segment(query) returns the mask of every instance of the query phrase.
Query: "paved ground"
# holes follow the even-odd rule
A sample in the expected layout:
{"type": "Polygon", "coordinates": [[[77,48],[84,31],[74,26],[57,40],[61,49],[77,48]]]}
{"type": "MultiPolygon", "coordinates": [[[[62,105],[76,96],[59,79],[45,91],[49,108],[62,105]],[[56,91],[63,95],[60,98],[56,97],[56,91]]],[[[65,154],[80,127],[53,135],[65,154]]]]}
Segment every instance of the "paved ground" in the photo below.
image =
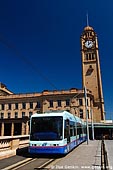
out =
{"type": "Polygon", "coordinates": [[[80,145],[76,148],[69,154],[67,155],[63,158],[56,161],[57,162],[53,164],[49,167],[48,168],[55,170],[55,169],[62,170],[89,170],[91,169],[96,170],[101,169],[101,141],[97,140],[93,140],[95,141],[89,141],[88,146],[86,142],[80,145]]]}
{"type": "Polygon", "coordinates": [[[105,140],[104,143],[105,141],[105,145],[108,157],[109,169],[113,169],[113,140],[105,140]]]}
{"type": "MultiPolygon", "coordinates": [[[[87,146],[87,142],[84,143],[80,145],[67,155],[64,157],[60,159],[57,159],[54,163],[47,167],[48,169],[59,170],[89,170],[91,169],[96,170],[100,170],[101,168],[101,140],[95,140],[93,141],[89,141],[89,143],[87,146]]],[[[113,140],[105,140],[104,143],[105,141],[106,150],[108,155],[109,169],[109,170],[113,169],[113,140]]],[[[1,154],[0,152],[0,156],[4,156],[1,154]]]]}

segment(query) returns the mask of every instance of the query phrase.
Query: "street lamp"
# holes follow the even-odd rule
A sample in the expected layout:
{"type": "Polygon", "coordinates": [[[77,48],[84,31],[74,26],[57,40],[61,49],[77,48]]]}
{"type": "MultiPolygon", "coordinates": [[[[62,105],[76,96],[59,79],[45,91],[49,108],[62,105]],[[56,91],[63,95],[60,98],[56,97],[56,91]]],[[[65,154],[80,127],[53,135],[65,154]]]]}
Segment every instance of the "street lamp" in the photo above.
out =
{"type": "Polygon", "coordinates": [[[87,96],[86,87],[84,85],[84,93],[85,103],[86,115],[86,119],[87,133],[87,146],[89,142],[89,130],[88,121],[88,117],[87,104],[87,96]]]}
{"type": "Polygon", "coordinates": [[[91,108],[91,122],[92,134],[92,140],[94,140],[94,129],[93,116],[93,112],[91,108]]]}

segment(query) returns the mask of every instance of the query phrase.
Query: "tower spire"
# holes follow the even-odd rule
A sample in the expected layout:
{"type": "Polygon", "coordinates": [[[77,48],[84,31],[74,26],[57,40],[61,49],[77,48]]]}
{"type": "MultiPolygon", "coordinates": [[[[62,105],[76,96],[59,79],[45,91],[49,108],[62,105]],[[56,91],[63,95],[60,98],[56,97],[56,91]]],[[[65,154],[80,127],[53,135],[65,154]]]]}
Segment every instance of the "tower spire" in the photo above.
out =
{"type": "Polygon", "coordinates": [[[88,11],[86,15],[87,22],[87,26],[89,26],[89,22],[88,11]]]}

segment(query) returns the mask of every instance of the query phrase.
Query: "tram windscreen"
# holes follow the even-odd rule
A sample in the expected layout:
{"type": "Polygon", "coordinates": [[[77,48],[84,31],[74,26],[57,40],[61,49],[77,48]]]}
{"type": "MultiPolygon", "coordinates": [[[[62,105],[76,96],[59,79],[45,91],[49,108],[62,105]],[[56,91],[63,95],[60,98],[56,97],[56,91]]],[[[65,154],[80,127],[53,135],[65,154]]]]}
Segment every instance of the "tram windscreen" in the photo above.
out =
{"type": "Polygon", "coordinates": [[[59,116],[49,117],[50,116],[46,117],[33,117],[31,123],[31,127],[30,140],[44,141],[47,140],[51,141],[54,140],[62,140],[63,132],[63,117],[59,116]]]}

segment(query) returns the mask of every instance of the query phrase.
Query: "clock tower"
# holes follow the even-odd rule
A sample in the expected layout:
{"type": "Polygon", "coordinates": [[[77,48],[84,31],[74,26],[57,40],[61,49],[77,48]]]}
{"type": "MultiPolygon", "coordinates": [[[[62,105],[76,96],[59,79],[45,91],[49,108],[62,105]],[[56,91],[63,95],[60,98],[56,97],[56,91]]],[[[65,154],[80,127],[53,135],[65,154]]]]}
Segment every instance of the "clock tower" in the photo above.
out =
{"type": "Polygon", "coordinates": [[[93,118],[94,122],[100,122],[100,121],[105,119],[104,104],[103,96],[102,85],[101,74],[100,67],[99,54],[98,41],[97,36],[93,28],[89,26],[86,26],[83,31],[82,35],[81,36],[81,47],[82,65],[82,84],[83,88],[85,87],[91,91],[94,97],[93,110],[93,118]]]}

